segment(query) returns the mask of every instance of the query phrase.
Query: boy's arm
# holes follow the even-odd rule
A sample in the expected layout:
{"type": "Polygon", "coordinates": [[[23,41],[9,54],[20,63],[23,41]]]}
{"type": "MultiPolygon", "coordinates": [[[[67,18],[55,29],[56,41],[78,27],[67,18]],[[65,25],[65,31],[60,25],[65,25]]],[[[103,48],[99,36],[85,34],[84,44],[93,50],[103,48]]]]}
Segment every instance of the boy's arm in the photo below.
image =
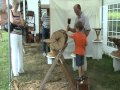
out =
{"type": "Polygon", "coordinates": [[[67,34],[69,38],[74,38],[74,34],[70,35],[68,34],[70,33],[67,33],[69,31],[66,31],[66,32],[67,34]]]}
{"type": "Polygon", "coordinates": [[[73,38],[73,35],[69,35],[70,38],[73,38]]]}
{"type": "Polygon", "coordinates": [[[74,39],[75,37],[73,33],[72,35],[68,35],[68,37],[74,39]]]}
{"type": "Polygon", "coordinates": [[[67,29],[67,31],[70,31],[74,33],[77,31],[73,28],[70,28],[68,24],[67,29]]]}

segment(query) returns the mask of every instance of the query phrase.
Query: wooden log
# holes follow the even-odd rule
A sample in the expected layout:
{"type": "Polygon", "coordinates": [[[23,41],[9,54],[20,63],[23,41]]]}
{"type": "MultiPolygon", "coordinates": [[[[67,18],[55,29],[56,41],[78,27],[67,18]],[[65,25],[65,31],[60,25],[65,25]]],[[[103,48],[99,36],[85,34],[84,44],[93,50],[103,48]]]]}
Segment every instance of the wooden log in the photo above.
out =
{"type": "Polygon", "coordinates": [[[23,44],[25,48],[35,48],[40,46],[40,44],[35,44],[37,43],[32,44],[28,43],[30,44],[23,44]]]}
{"type": "Polygon", "coordinates": [[[54,61],[50,68],[45,76],[45,77],[42,83],[41,84],[40,89],[38,90],[43,90],[43,88],[49,77],[51,73],[55,67],[58,62],[58,61],[62,54],[67,45],[65,45],[59,52],[57,56],[56,56],[54,61]]]}
{"type": "Polygon", "coordinates": [[[76,81],[76,90],[89,90],[88,78],[84,80],[82,84],[81,85],[80,81],[76,81]]]}
{"type": "Polygon", "coordinates": [[[65,76],[69,82],[71,86],[72,90],[76,90],[75,84],[76,85],[74,78],[73,78],[71,73],[68,67],[68,65],[64,62],[64,58],[63,55],[60,59],[60,65],[64,74],[65,74],[65,76]]]}

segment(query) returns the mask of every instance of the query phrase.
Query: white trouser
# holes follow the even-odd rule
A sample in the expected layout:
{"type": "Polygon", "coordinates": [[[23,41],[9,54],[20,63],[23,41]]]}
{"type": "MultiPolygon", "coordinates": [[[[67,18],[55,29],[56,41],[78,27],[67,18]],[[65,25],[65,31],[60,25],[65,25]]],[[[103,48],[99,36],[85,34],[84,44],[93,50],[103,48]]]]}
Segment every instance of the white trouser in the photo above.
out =
{"type": "Polygon", "coordinates": [[[11,59],[12,67],[13,75],[15,76],[19,76],[19,72],[20,73],[24,72],[23,67],[23,53],[22,49],[23,51],[22,39],[22,35],[14,34],[11,33],[10,35],[11,45],[11,59]]]}

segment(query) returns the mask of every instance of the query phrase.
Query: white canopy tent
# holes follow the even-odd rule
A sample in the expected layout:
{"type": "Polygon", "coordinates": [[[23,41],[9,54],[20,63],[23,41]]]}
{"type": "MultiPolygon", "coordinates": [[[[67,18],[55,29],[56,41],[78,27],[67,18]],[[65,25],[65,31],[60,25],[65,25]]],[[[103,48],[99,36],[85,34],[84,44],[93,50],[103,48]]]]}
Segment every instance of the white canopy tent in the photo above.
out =
{"type": "MultiPolygon", "coordinates": [[[[55,31],[60,30],[58,29],[62,29],[66,30],[67,24],[68,17],[69,18],[71,18],[71,22],[70,26],[73,27],[74,25],[74,23],[76,16],[73,9],[73,6],[78,3],[79,4],[81,5],[82,11],[83,12],[84,12],[89,19],[90,27],[91,25],[91,31],[88,37],[88,43],[89,43],[87,47],[87,52],[86,56],[91,57],[92,57],[92,40],[95,40],[96,36],[95,32],[92,28],[94,28],[101,27],[100,20],[100,7],[102,3],[101,1],[103,0],[50,0],[51,19],[50,18],[51,22],[51,34],[55,31]]],[[[68,42],[68,47],[66,49],[64,53],[65,57],[66,58],[70,58],[70,54],[71,54],[74,48],[74,44],[72,40],[70,38],[68,42]]]]}
{"type": "MultiPolygon", "coordinates": [[[[108,5],[119,3],[120,3],[120,0],[41,0],[42,5],[46,4],[49,5],[50,5],[50,9],[51,17],[50,15],[51,23],[51,34],[55,31],[59,30],[60,29],[66,29],[67,25],[67,19],[70,18],[71,18],[71,27],[75,26],[74,25],[75,18],[76,16],[73,10],[73,6],[78,3],[79,4],[81,5],[82,10],[89,19],[89,22],[91,27],[91,31],[88,37],[88,40],[89,44],[87,48],[87,54],[85,54],[89,57],[92,57],[93,47],[93,42],[91,41],[95,40],[96,36],[95,31],[94,32],[93,28],[101,27],[102,29],[100,37],[103,42],[103,51],[108,54],[112,52],[111,51],[115,50],[115,48],[109,47],[107,44],[107,40],[108,24],[108,5]],[[102,7],[103,5],[103,9],[102,7]]],[[[31,8],[33,5],[33,4],[29,4],[28,5],[28,9],[33,10],[35,11],[36,19],[36,34],[39,30],[38,23],[39,23],[38,18],[38,10],[37,5],[38,0],[34,0],[34,2],[32,3],[37,3],[33,6],[37,8],[35,9],[31,8]]],[[[66,58],[67,58],[71,57],[69,56],[73,50],[74,44],[72,40],[67,41],[70,42],[66,50],[65,49],[65,54],[64,54],[66,58]],[[72,49],[69,49],[70,48],[72,49]]],[[[31,0],[27,0],[28,2],[28,3],[30,2],[28,1],[33,2],[31,0]]]]}
{"type": "MultiPolygon", "coordinates": [[[[51,28],[51,34],[56,31],[60,29],[64,29],[65,30],[67,26],[67,19],[70,18],[71,18],[71,27],[75,26],[74,25],[74,21],[76,16],[75,15],[73,10],[73,6],[78,3],[79,4],[81,5],[82,9],[82,10],[86,15],[89,19],[90,25],[91,26],[91,31],[88,37],[88,41],[89,43],[87,49],[87,56],[91,56],[92,58],[92,53],[91,53],[93,49],[92,48],[93,45],[92,40],[94,40],[96,37],[95,31],[92,28],[101,27],[104,29],[103,30],[101,36],[104,36],[100,39],[103,39],[104,51],[110,53],[112,49],[113,51],[115,48],[108,47],[107,44],[107,30],[108,32],[107,23],[108,5],[111,4],[116,3],[120,3],[120,0],[103,0],[104,7],[103,8],[103,20],[102,18],[103,27],[102,26],[100,22],[101,20],[100,18],[102,14],[101,14],[100,10],[102,5],[102,0],[50,0],[50,9],[51,13],[50,15],[51,25],[50,30],[51,28]]],[[[38,18],[38,0],[28,0],[28,9],[35,11],[36,19],[36,27],[38,27],[39,23],[38,18]]],[[[68,42],[68,46],[64,52],[65,58],[70,58],[70,54],[71,54],[74,48],[74,44],[72,40],[70,38],[68,42]]],[[[11,80],[11,66],[10,46],[10,37],[9,39],[9,56],[10,70],[9,74],[11,80]]],[[[7,1],[6,4],[7,2],[8,21],[9,23],[9,2],[11,3],[12,0],[5,0],[7,1]]],[[[36,28],[37,31],[39,31],[39,29],[40,28],[36,28]]],[[[10,36],[10,28],[9,30],[9,38],[10,36]]],[[[11,81],[10,79],[9,81],[11,81]]]]}
{"type": "Polygon", "coordinates": [[[41,4],[49,4],[49,0],[41,0],[41,4]]]}
{"type": "MultiPolygon", "coordinates": [[[[39,13],[37,12],[39,12],[38,8],[39,10],[38,6],[38,2],[39,0],[27,0],[28,8],[29,11],[34,11],[35,15],[35,26],[36,30],[35,31],[35,36],[37,32],[38,34],[39,32],[39,13]]],[[[40,0],[42,5],[44,7],[48,7],[49,5],[49,0],[40,0]]],[[[25,13],[25,0],[17,0],[19,1],[23,1],[24,5],[23,3],[24,13],[25,13]]],[[[10,4],[12,5],[12,2],[15,0],[10,0],[10,4]]],[[[24,20],[25,18],[25,14],[24,15],[24,20]]]]}
{"type": "MultiPolygon", "coordinates": [[[[99,27],[103,28],[101,32],[100,38],[103,40],[103,51],[109,54],[110,53],[116,48],[112,48],[107,45],[107,41],[108,23],[107,24],[108,18],[108,5],[113,4],[120,3],[120,0],[41,0],[41,4],[44,5],[48,4],[47,5],[49,6],[50,4],[50,17],[51,23],[50,21],[51,27],[51,36],[53,32],[58,30],[61,29],[66,29],[67,25],[67,19],[70,18],[71,18],[71,22],[70,26],[73,27],[76,16],[73,9],[73,6],[78,3],[79,4],[81,5],[82,10],[85,14],[88,17],[91,29],[91,31],[88,37],[88,41],[89,43],[87,49],[87,54],[85,54],[89,57],[92,57],[93,47],[93,43],[92,41],[96,39],[96,35],[94,30],[92,29],[95,28],[99,27]],[[102,5],[103,3],[103,7],[102,9],[102,5]]],[[[28,4],[28,10],[33,10],[35,12],[35,16],[36,32],[37,34],[39,31],[39,18],[38,5],[38,1],[40,0],[27,0],[28,4]]],[[[67,58],[71,57],[69,56],[73,50],[74,44],[72,40],[70,38],[68,42],[69,44],[65,51],[65,54],[64,54],[66,58],[67,58]]],[[[10,0],[10,4],[12,2],[13,0],[10,0]]]]}
{"type": "MultiPolygon", "coordinates": [[[[40,19],[39,15],[39,11],[38,8],[39,10],[38,6],[39,8],[38,4],[39,0],[27,0],[28,6],[28,10],[34,11],[35,15],[35,26],[36,30],[35,31],[35,36],[37,32],[38,34],[39,32],[39,17],[40,19]]],[[[41,3],[42,6],[40,7],[47,8],[49,7],[49,0],[40,0],[41,2],[41,3]]],[[[25,0],[23,0],[23,1],[24,1],[25,0]]]]}

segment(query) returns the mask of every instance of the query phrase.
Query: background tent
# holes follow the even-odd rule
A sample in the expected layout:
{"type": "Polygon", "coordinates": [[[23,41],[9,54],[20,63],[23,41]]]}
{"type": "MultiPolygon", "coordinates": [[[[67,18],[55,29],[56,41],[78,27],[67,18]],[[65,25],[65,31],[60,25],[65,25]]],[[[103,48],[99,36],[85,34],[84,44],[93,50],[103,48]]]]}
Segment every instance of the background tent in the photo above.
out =
{"type": "Polygon", "coordinates": [[[109,23],[108,17],[109,19],[109,14],[108,16],[109,12],[108,7],[111,6],[112,6],[111,9],[113,14],[115,15],[116,14],[120,16],[120,4],[120,0],[104,0],[103,11],[104,15],[103,13],[103,22],[102,20],[103,24],[103,32],[104,30],[103,35],[103,48],[105,53],[109,54],[114,50],[116,49],[114,44],[111,42],[110,43],[108,46],[109,41],[108,38],[107,38],[110,32],[110,31],[109,31],[111,27],[112,30],[111,31],[111,35],[115,35],[119,34],[120,36],[119,32],[120,34],[120,17],[118,18],[116,15],[115,18],[113,16],[112,19],[110,21],[112,22],[112,26],[111,24],[109,25],[108,21],[109,23]],[[108,27],[111,26],[110,28],[108,27]]]}
{"type": "MultiPolygon", "coordinates": [[[[89,19],[90,24],[91,28],[91,31],[89,36],[88,37],[89,44],[87,48],[87,56],[88,56],[92,57],[93,47],[93,42],[91,41],[95,40],[96,36],[95,31],[94,32],[93,28],[99,27],[103,28],[101,32],[101,38],[103,41],[103,51],[108,54],[112,52],[111,51],[115,50],[115,49],[114,45],[110,46],[107,44],[109,43],[108,38],[107,40],[109,30],[108,25],[109,27],[108,18],[108,7],[111,5],[113,5],[112,9],[114,12],[115,6],[116,5],[117,5],[117,9],[118,15],[120,12],[120,0],[41,0],[41,3],[44,4],[47,2],[48,6],[50,3],[50,11],[51,15],[50,17],[51,23],[50,21],[51,27],[51,34],[55,31],[59,30],[60,29],[66,29],[67,25],[67,19],[69,18],[73,19],[71,21],[71,26],[72,28],[74,24],[74,20],[76,16],[74,13],[73,8],[74,5],[78,3],[81,5],[82,9],[82,10],[89,19]],[[103,5],[103,9],[102,7],[103,5]]],[[[32,0],[27,0],[28,4],[28,10],[33,10],[35,12],[35,16],[36,32],[37,34],[39,31],[39,18],[38,5],[38,1],[40,0],[36,0],[30,1],[32,0]]],[[[71,57],[69,56],[73,50],[74,44],[72,40],[71,39],[67,42],[69,42],[69,45],[66,50],[65,54],[64,54],[66,58],[67,58],[71,57]]],[[[116,25],[115,29],[113,26],[113,32],[118,33],[120,33],[120,31],[116,32],[115,30],[116,26],[118,29],[120,25],[116,25]]],[[[117,19],[117,24],[120,20],[120,19],[117,19]]],[[[14,0],[10,0],[10,2],[12,1],[14,0]]],[[[114,20],[111,21],[114,22],[114,20]]]]}
{"type": "MultiPolygon", "coordinates": [[[[71,18],[71,25],[69,26],[73,27],[74,25],[74,23],[76,16],[73,9],[73,6],[78,3],[79,4],[81,5],[82,10],[86,15],[89,19],[90,27],[91,25],[91,31],[89,36],[88,37],[89,46],[88,44],[87,48],[87,54],[85,54],[89,57],[92,57],[92,41],[95,40],[96,36],[95,32],[92,28],[101,27],[100,24],[100,11],[101,1],[103,0],[50,0],[50,4],[51,16],[51,34],[55,31],[59,30],[60,29],[66,29],[67,25],[67,19],[70,18],[71,18]]],[[[69,44],[64,53],[65,58],[70,58],[70,54],[71,54],[74,48],[74,44],[72,40],[70,39],[68,42],[69,44]]]]}

